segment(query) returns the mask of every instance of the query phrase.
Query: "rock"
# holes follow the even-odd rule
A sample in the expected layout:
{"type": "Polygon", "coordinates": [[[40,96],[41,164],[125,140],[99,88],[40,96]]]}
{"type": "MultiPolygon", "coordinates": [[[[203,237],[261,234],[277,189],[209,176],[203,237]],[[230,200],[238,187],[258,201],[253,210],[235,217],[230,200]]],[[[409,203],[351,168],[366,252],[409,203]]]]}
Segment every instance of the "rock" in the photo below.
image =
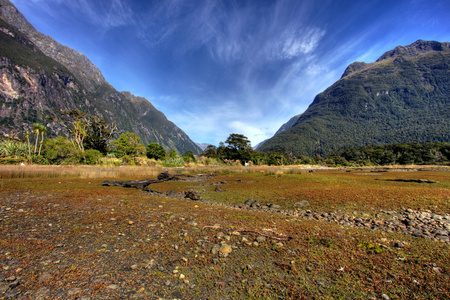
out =
{"type": "Polygon", "coordinates": [[[324,287],[326,286],[325,282],[317,280],[317,282],[316,280],[317,285],[324,287]]]}
{"type": "Polygon", "coordinates": [[[262,243],[266,241],[266,237],[262,236],[258,236],[256,239],[256,240],[258,243],[262,243]]]}
{"type": "Polygon", "coordinates": [[[188,198],[192,200],[200,200],[201,198],[198,192],[194,191],[186,191],[185,193],[185,197],[183,198],[188,198]]]}
{"type": "Polygon", "coordinates": [[[390,300],[390,297],[388,295],[384,294],[381,295],[382,299],[386,300],[390,300]]]}
{"type": "Polygon", "coordinates": [[[52,275],[50,273],[46,272],[45,272],[39,276],[38,281],[40,283],[44,282],[51,279],[52,277],[52,275]]]}
{"type": "Polygon", "coordinates": [[[68,290],[67,295],[70,297],[77,294],[81,292],[83,290],[80,288],[72,288],[68,290]]]}
{"type": "Polygon", "coordinates": [[[115,290],[119,288],[119,286],[115,284],[111,284],[107,286],[108,289],[115,290]]]}
{"type": "Polygon", "coordinates": [[[231,246],[227,244],[223,244],[219,249],[219,254],[220,254],[225,257],[226,257],[232,252],[232,248],[231,246]]]}
{"type": "Polygon", "coordinates": [[[405,248],[405,245],[401,242],[396,242],[394,245],[394,247],[399,248],[405,248]]]}
{"type": "Polygon", "coordinates": [[[244,205],[249,206],[249,207],[255,203],[256,202],[258,202],[258,200],[254,200],[253,198],[250,198],[244,202],[244,205]]]}
{"type": "Polygon", "coordinates": [[[211,252],[213,255],[217,255],[221,247],[220,245],[216,244],[214,244],[211,250],[211,252]]]}
{"type": "Polygon", "coordinates": [[[223,192],[224,190],[219,186],[218,185],[215,189],[216,192],[223,192]]]}
{"type": "Polygon", "coordinates": [[[161,173],[157,176],[158,181],[159,180],[169,180],[175,178],[171,175],[170,175],[168,171],[166,171],[161,173]]]}
{"type": "Polygon", "coordinates": [[[302,200],[302,201],[295,203],[294,206],[298,207],[302,208],[300,207],[305,207],[310,205],[309,201],[305,200],[302,200]]]}

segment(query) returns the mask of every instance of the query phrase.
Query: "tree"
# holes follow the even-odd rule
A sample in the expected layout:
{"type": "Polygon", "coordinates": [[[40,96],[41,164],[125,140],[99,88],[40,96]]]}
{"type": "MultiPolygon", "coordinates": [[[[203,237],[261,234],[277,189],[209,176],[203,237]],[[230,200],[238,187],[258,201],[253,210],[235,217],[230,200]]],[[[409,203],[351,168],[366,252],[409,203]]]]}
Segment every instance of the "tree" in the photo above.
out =
{"type": "Polygon", "coordinates": [[[47,130],[47,127],[43,125],[40,125],[40,130],[41,138],[38,154],[39,156],[41,153],[42,146],[44,139],[44,134],[47,130]]]}
{"type": "Polygon", "coordinates": [[[119,140],[112,141],[111,144],[116,147],[116,148],[121,155],[128,155],[134,158],[134,157],[145,152],[145,148],[143,144],[140,143],[141,139],[136,134],[128,132],[121,134],[118,139],[119,140]]]}
{"type": "Polygon", "coordinates": [[[251,143],[246,136],[245,136],[241,134],[230,134],[230,135],[225,142],[225,143],[229,145],[227,147],[233,150],[238,150],[236,151],[243,150],[251,150],[251,143]]]}
{"type": "Polygon", "coordinates": [[[162,146],[156,143],[151,143],[147,145],[146,150],[147,151],[146,154],[148,158],[159,160],[157,159],[162,159],[166,156],[166,152],[162,146]]]}
{"type": "Polygon", "coordinates": [[[227,145],[226,158],[228,159],[246,161],[250,161],[252,158],[252,151],[251,144],[247,137],[241,134],[230,134],[230,135],[225,142],[227,145]]]}
{"type": "MultiPolygon", "coordinates": [[[[37,145],[39,141],[39,135],[41,135],[41,140],[38,154],[39,156],[41,151],[43,140],[43,136],[47,129],[46,126],[43,125],[38,123],[34,123],[32,129],[33,132],[36,136],[34,151],[34,155],[38,151],[37,146],[37,145]]],[[[27,134],[27,138],[29,138],[28,132],[27,134]]]]}
{"type": "Polygon", "coordinates": [[[36,123],[34,123],[32,129],[33,133],[36,135],[34,151],[34,154],[36,154],[38,141],[39,137],[40,129],[40,124],[36,123]]]}
{"type": "Polygon", "coordinates": [[[88,122],[86,129],[86,136],[83,143],[85,149],[93,149],[99,151],[105,155],[108,151],[108,143],[114,133],[118,131],[115,123],[109,124],[103,119],[95,116],[91,116],[88,122]]]}

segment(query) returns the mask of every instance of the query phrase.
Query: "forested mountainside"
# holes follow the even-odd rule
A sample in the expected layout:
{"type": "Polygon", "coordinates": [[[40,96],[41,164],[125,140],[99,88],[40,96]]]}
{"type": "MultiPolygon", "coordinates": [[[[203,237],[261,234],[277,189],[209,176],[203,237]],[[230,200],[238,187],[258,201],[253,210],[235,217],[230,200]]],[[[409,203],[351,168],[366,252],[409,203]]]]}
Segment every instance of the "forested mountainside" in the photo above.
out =
{"type": "Polygon", "coordinates": [[[258,150],[268,152],[276,150],[285,150],[308,156],[325,155],[342,147],[414,142],[450,142],[450,136],[450,61],[450,43],[417,40],[419,41],[404,47],[400,46],[384,54],[374,63],[355,62],[346,69],[341,79],[323,92],[317,95],[313,102],[299,118],[294,126],[288,130],[280,133],[265,142],[258,150]]]}

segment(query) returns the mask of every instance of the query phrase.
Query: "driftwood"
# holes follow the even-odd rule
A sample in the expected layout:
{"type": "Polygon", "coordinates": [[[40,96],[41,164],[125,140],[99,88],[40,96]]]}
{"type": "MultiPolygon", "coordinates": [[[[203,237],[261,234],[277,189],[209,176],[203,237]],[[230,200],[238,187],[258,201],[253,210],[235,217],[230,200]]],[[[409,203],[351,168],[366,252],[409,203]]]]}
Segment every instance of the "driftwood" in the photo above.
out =
{"type": "MultiPolygon", "coordinates": [[[[437,183],[437,181],[428,180],[422,179],[385,179],[383,180],[385,181],[390,181],[403,182],[407,182],[424,183],[437,183]]],[[[378,179],[376,180],[382,180],[384,179],[378,179]]]]}

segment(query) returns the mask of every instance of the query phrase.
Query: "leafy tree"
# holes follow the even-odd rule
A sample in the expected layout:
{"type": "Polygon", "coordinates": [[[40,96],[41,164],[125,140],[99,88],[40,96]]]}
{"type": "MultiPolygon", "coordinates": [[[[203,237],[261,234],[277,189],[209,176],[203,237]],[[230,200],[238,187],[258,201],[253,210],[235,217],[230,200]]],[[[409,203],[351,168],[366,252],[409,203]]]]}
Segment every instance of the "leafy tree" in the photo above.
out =
{"type": "Polygon", "coordinates": [[[166,156],[166,152],[164,148],[160,145],[156,143],[151,143],[147,145],[146,150],[146,154],[148,158],[157,160],[162,159],[166,156]]]}
{"type": "Polygon", "coordinates": [[[145,152],[145,148],[143,144],[140,143],[141,139],[136,134],[128,132],[121,134],[118,139],[111,142],[112,145],[116,147],[117,150],[121,156],[128,155],[132,157],[133,158],[145,152]]]}
{"type": "Polygon", "coordinates": [[[172,158],[176,158],[177,154],[175,149],[171,149],[169,153],[169,157],[172,158]]]}
{"type": "Polygon", "coordinates": [[[117,130],[115,123],[109,124],[103,119],[95,116],[91,116],[87,123],[86,132],[86,136],[83,143],[85,149],[92,149],[100,151],[104,156],[108,151],[108,143],[109,141],[117,130]]]}
{"type": "Polygon", "coordinates": [[[196,160],[194,153],[191,151],[187,151],[187,152],[183,154],[183,160],[187,162],[195,162],[196,160]]]}
{"type": "Polygon", "coordinates": [[[229,146],[226,146],[230,149],[238,151],[241,150],[251,150],[251,143],[246,136],[245,136],[241,134],[230,134],[230,135],[225,142],[229,146]]]}

